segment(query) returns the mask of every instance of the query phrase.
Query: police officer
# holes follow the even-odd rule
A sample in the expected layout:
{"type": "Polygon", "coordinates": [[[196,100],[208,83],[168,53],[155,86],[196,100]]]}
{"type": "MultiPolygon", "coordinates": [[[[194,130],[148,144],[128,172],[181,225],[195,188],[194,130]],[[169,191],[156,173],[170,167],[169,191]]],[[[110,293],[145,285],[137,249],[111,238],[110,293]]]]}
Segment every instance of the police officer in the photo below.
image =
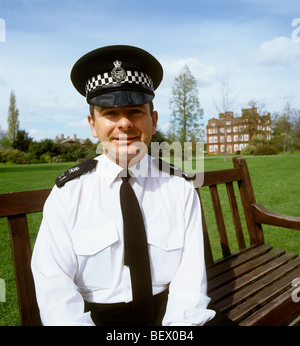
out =
{"type": "Polygon", "coordinates": [[[76,62],[71,73],[71,79],[78,92],[85,96],[90,108],[88,120],[93,135],[103,144],[104,154],[76,166],[59,177],[45,204],[43,218],[33,253],[32,268],[42,321],[44,325],[111,325],[115,326],[138,325],[204,325],[215,316],[215,311],[208,308],[209,300],[206,292],[207,286],[201,225],[201,211],[199,201],[191,181],[170,172],[163,172],[155,159],[148,155],[146,149],[157,127],[158,113],[153,108],[154,92],[162,80],[163,72],[161,65],[151,54],[139,48],[130,46],[109,46],[97,49],[85,55],[76,62]],[[132,211],[133,206],[140,209],[132,211]]]}

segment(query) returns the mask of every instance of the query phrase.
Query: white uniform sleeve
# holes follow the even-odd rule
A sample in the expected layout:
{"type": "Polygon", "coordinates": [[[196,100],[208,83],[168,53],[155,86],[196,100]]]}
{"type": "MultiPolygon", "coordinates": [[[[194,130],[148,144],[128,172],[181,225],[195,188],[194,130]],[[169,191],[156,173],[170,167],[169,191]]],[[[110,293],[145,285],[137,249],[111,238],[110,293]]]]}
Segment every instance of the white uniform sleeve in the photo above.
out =
{"type": "Polygon", "coordinates": [[[77,260],[74,252],[70,234],[70,227],[71,223],[59,197],[59,190],[55,186],[45,204],[44,209],[43,219],[35,245],[31,263],[37,298],[43,325],[94,325],[90,316],[90,312],[84,313],[84,302],[82,297],[78,291],[74,282],[74,278],[77,268],[77,260]]]}
{"type": "Polygon", "coordinates": [[[201,208],[198,196],[194,188],[188,187],[184,189],[186,194],[185,215],[185,223],[186,231],[184,248],[180,265],[174,278],[170,284],[169,289],[169,295],[166,313],[163,320],[163,326],[185,325],[189,326],[198,325],[203,325],[215,316],[215,311],[206,308],[211,299],[207,295],[207,282],[204,255],[204,249],[202,228],[201,215],[201,208]]]}

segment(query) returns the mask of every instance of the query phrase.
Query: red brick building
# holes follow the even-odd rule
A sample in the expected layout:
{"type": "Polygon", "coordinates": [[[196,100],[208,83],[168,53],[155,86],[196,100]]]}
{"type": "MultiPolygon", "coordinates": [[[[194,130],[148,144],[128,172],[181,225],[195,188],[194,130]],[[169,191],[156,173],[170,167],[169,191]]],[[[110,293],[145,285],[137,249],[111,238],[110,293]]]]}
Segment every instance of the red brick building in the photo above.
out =
{"type": "Polygon", "coordinates": [[[233,112],[219,113],[219,119],[213,118],[208,121],[208,125],[206,126],[207,148],[207,153],[210,155],[215,154],[221,154],[225,151],[230,154],[240,151],[250,144],[251,140],[254,135],[262,136],[267,140],[271,140],[271,122],[270,113],[261,116],[257,112],[257,108],[252,108],[248,109],[242,109],[242,117],[234,117],[233,112]]]}

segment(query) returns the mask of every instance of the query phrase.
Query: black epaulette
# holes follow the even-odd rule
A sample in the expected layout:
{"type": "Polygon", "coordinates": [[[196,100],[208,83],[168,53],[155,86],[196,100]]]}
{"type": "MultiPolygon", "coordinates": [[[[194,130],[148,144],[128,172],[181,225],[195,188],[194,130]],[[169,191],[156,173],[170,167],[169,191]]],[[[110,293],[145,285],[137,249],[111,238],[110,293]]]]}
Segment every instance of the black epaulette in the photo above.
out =
{"type": "Polygon", "coordinates": [[[67,182],[75,178],[96,168],[98,161],[93,159],[89,159],[85,161],[84,161],[69,169],[63,173],[57,178],[55,183],[57,187],[61,187],[67,182]]]}
{"type": "Polygon", "coordinates": [[[174,166],[174,165],[163,160],[159,158],[155,158],[153,161],[154,165],[161,171],[169,174],[175,176],[182,177],[188,181],[191,181],[195,179],[195,175],[190,175],[182,170],[178,167],[174,166]]]}

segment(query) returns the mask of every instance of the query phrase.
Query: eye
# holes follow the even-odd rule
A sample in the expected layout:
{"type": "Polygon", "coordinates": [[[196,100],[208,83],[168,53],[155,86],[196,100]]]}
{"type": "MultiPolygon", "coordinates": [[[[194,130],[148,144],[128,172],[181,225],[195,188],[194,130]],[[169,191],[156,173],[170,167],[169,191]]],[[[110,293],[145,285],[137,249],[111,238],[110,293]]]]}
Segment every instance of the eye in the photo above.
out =
{"type": "Polygon", "coordinates": [[[112,117],[116,116],[117,112],[115,110],[111,109],[109,110],[107,110],[101,113],[101,116],[106,117],[112,117]]]}
{"type": "Polygon", "coordinates": [[[135,116],[141,116],[145,113],[144,112],[142,109],[136,108],[134,108],[128,111],[128,115],[135,116]]]}

